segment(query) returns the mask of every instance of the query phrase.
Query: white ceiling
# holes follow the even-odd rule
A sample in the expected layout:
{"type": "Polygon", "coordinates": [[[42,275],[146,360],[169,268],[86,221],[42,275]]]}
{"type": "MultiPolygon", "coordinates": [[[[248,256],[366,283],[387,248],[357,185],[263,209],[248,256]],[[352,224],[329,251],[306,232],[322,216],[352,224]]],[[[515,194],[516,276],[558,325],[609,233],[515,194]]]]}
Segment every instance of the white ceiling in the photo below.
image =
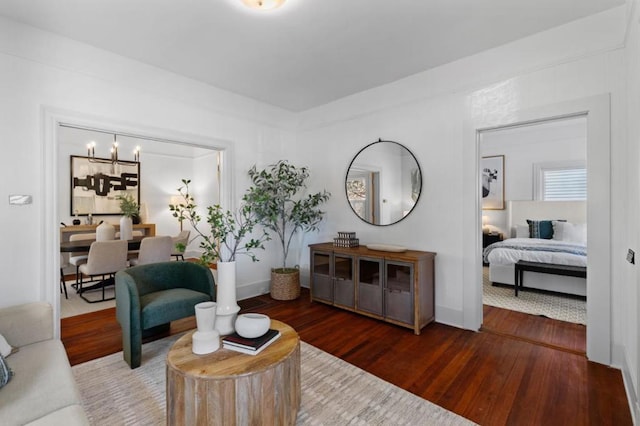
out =
{"type": "Polygon", "coordinates": [[[0,15],[46,30],[243,95],[292,111],[301,111],[420,72],[493,47],[623,4],[624,0],[289,0],[282,8],[269,12],[250,11],[235,0],[0,0],[0,15]]]}

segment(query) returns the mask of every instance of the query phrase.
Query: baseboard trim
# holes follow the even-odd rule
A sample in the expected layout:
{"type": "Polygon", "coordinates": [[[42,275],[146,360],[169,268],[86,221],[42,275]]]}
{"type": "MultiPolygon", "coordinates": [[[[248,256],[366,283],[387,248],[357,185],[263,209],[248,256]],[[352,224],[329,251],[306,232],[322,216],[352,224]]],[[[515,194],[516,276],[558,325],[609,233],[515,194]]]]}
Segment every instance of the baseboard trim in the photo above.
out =
{"type": "Polygon", "coordinates": [[[633,424],[637,424],[637,423],[640,418],[640,401],[638,400],[638,396],[635,390],[633,385],[633,381],[629,367],[626,353],[623,354],[622,361],[622,366],[621,370],[622,372],[623,382],[627,396],[630,410],[632,418],[633,424]]]}
{"type": "Polygon", "coordinates": [[[458,310],[451,309],[446,307],[435,305],[435,321],[439,323],[455,327],[464,329],[464,315],[462,311],[458,310]]]}
{"type": "Polygon", "coordinates": [[[270,292],[270,280],[266,280],[242,285],[236,288],[237,294],[237,300],[242,300],[266,294],[270,292]]]}

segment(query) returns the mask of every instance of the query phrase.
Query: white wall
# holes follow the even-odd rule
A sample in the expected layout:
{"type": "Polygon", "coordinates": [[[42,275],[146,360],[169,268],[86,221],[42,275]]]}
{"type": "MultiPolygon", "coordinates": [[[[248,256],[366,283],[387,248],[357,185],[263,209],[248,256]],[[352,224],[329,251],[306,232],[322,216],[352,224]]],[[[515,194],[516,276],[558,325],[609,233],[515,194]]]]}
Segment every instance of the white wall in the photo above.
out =
{"type": "MultiPolygon", "coordinates": [[[[283,146],[292,143],[294,117],[287,112],[244,98],[84,45],[0,18],[0,80],[2,84],[2,100],[0,104],[0,132],[4,153],[0,160],[0,168],[3,172],[0,216],[5,224],[0,257],[5,275],[0,286],[0,307],[36,300],[55,300],[56,276],[52,276],[54,253],[44,249],[44,243],[54,237],[46,232],[47,226],[57,223],[55,218],[47,216],[48,200],[54,204],[51,216],[58,210],[58,201],[44,188],[56,188],[58,183],[68,186],[68,178],[60,179],[45,161],[49,147],[43,146],[46,130],[44,120],[45,111],[54,110],[89,118],[95,122],[107,123],[106,128],[134,128],[146,135],[161,137],[169,135],[211,146],[223,145],[233,148],[231,198],[236,204],[249,183],[245,173],[251,165],[265,157],[279,157],[283,146]],[[28,194],[33,196],[33,205],[13,206],[7,204],[9,194],[28,194]]],[[[248,259],[239,259],[238,278],[239,286],[257,282],[263,289],[268,281],[270,265],[275,263],[270,251],[259,253],[261,262],[250,268],[248,259]]],[[[167,178],[168,188],[178,188],[180,176],[169,177],[166,167],[159,167],[157,179],[167,178]]],[[[173,233],[178,226],[167,221],[158,231],[173,233]]],[[[150,221],[165,223],[159,216],[151,216],[150,221]]],[[[159,205],[169,204],[163,199],[159,205]]]]}

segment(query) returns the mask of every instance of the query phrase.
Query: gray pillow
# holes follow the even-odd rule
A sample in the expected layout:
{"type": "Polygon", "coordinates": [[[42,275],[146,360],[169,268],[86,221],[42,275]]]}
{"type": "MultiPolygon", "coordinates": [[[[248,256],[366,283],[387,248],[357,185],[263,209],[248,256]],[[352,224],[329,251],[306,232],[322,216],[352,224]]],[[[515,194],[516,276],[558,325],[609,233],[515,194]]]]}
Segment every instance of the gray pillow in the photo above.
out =
{"type": "Polygon", "coordinates": [[[13,372],[8,366],[5,359],[1,354],[0,357],[0,388],[1,388],[9,382],[13,376],[13,372]]]}

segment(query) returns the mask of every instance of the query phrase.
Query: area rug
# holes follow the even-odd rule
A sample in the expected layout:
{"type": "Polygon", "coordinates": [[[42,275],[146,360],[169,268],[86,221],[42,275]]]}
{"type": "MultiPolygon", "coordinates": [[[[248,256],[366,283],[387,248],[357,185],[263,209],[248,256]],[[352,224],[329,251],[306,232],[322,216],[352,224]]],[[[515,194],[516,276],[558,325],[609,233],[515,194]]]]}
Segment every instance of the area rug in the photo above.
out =
{"type": "MultiPolygon", "coordinates": [[[[81,298],[74,288],[71,285],[75,283],[75,279],[66,281],[68,298],[65,298],[63,293],[60,297],[61,318],[65,318],[105,309],[115,307],[115,300],[111,300],[94,303],[89,303],[81,298]]],[[[101,290],[96,290],[94,291],[86,292],[85,295],[89,300],[98,300],[102,298],[102,294],[101,290]]],[[[113,298],[115,294],[115,289],[113,285],[105,289],[105,298],[113,298]]]]}
{"type": "MultiPolygon", "coordinates": [[[[462,417],[372,375],[342,360],[301,341],[301,376],[302,400],[297,420],[297,425],[474,425],[470,421],[462,417]]],[[[179,335],[144,344],[142,366],[132,371],[122,358],[122,352],[74,366],[73,372],[80,389],[83,404],[92,425],[164,425],[166,404],[165,375],[165,357],[170,347],[179,335]]]]}
{"type": "Polygon", "coordinates": [[[492,306],[546,317],[563,321],[587,325],[587,320],[586,301],[581,299],[531,291],[520,291],[518,297],[515,297],[513,287],[507,287],[493,286],[489,279],[488,267],[483,267],[483,303],[492,306]]]}

